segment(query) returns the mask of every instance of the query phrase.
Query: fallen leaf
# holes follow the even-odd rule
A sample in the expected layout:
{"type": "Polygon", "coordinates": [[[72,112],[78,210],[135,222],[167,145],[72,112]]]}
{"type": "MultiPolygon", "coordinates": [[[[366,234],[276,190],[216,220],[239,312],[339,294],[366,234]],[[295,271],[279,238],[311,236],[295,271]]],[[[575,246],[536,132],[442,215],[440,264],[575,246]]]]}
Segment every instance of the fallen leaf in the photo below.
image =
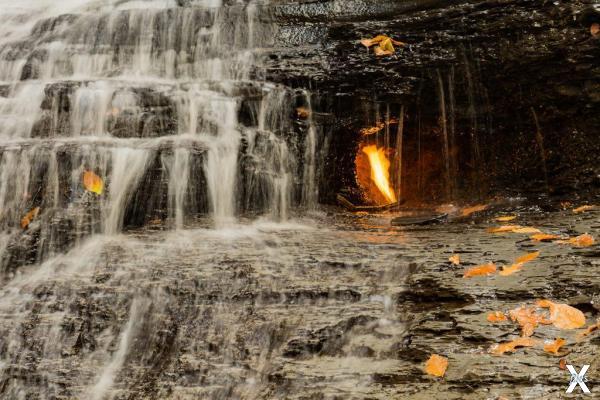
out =
{"type": "Polygon", "coordinates": [[[103,193],[104,187],[104,183],[102,179],[92,171],[85,171],[83,175],[83,182],[84,186],[87,191],[95,193],[99,195],[103,193]]]}
{"type": "Polygon", "coordinates": [[[503,269],[498,273],[502,276],[508,276],[513,274],[522,269],[523,265],[523,263],[516,263],[508,267],[503,267],[503,269]]]}
{"type": "Polygon", "coordinates": [[[496,271],[496,266],[493,262],[488,264],[480,265],[469,269],[465,271],[463,277],[465,278],[469,278],[475,276],[480,276],[494,274],[496,271]]]}
{"type": "Polygon", "coordinates": [[[533,347],[538,343],[533,339],[525,337],[521,337],[512,341],[493,345],[490,349],[490,352],[495,355],[501,355],[507,352],[514,352],[516,348],[521,347],[533,347]]]}
{"type": "Polygon", "coordinates": [[[587,336],[596,331],[600,329],[600,318],[597,323],[587,327],[585,331],[580,333],[579,335],[583,337],[587,336]]]}
{"type": "Polygon", "coordinates": [[[387,36],[383,35],[379,35],[374,38],[370,39],[363,39],[360,41],[362,45],[368,48],[374,45],[379,43],[384,40],[388,38],[387,36]]]}
{"type": "Polygon", "coordinates": [[[552,234],[538,233],[539,234],[534,234],[530,236],[530,240],[531,239],[535,241],[542,241],[542,242],[546,241],[550,241],[558,239],[562,238],[560,237],[562,236],[552,234]]]}
{"type": "Polygon", "coordinates": [[[565,340],[561,338],[557,338],[555,341],[544,345],[543,350],[546,352],[551,353],[555,355],[558,355],[558,350],[563,346],[566,344],[566,340],[565,340]]]}
{"type": "Polygon", "coordinates": [[[587,247],[592,246],[595,242],[594,237],[589,234],[586,233],[573,238],[568,239],[568,243],[569,243],[576,247],[587,247]]]}
{"type": "Polygon", "coordinates": [[[374,48],[374,52],[376,56],[386,56],[394,54],[394,51],[385,50],[378,46],[374,48]]]}
{"type": "Polygon", "coordinates": [[[534,307],[526,307],[522,306],[515,309],[509,311],[509,315],[512,321],[517,322],[521,327],[522,332],[522,336],[527,337],[532,335],[539,324],[550,324],[552,321],[547,320],[543,315],[537,314],[534,307]]]}
{"type": "Polygon", "coordinates": [[[521,256],[516,259],[516,263],[521,264],[531,261],[535,259],[539,256],[540,252],[538,251],[534,251],[536,252],[531,252],[521,256]]]}
{"type": "Polygon", "coordinates": [[[448,364],[448,359],[442,356],[436,354],[432,354],[425,364],[425,372],[430,375],[438,377],[443,377],[446,371],[448,364]]]}
{"type": "Polygon", "coordinates": [[[565,210],[568,208],[570,208],[572,205],[572,203],[568,201],[565,201],[560,203],[562,209],[565,210]]]}
{"type": "Polygon", "coordinates": [[[506,315],[503,312],[499,311],[493,311],[495,312],[490,312],[487,316],[487,320],[490,322],[494,323],[506,321],[507,319],[506,315]]]}
{"type": "Polygon", "coordinates": [[[396,52],[395,51],[395,49],[390,38],[385,38],[387,39],[382,40],[379,45],[380,49],[384,51],[388,51],[392,53],[396,52]]]}
{"type": "Polygon", "coordinates": [[[517,216],[513,215],[509,215],[511,216],[503,216],[495,218],[496,221],[501,222],[508,222],[513,220],[517,218],[517,216]]]}
{"type": "Polygon", "coordinates": [[[596,37],[600,35],[600,24],[598,23],[592,23],[590,27],[590,32],[592,36],[596,37]]]}
{"type": "Polygon", "coordinates": [[[559,367],[561,370],[565,370],[566,368],[567,363],[565,359],[560,359],[559,363],[559,367]]]}
{"type": "Polygon", "coordinates": [[[296,109],[296,113],[298,117],[302,119],[306,119],[310,117],[311,111],[304,107],[299,107],[297,108],[296,109]]]}
{"type": "Polygon", "coordinates": [[[519,225],[504,225],[499,227],[493,228],[488,228],[487,232],[492,233],[503,233],[512,232],[516,229],[521,228],[521,226],[519,225]]]}
{"type": "Polygon", "coordinates": [[[26,229],[32,221],[36,218],[39,213],[40,209],[40,207],[36,207],[31,210],[22,218],[20,223],[22,228],[22,229],[26,229]]]}
{"type": "Polygon", "coordinates": [[[537,306],[544,308],[549,308],[550,314],[549,321],[556,327],[560,329],[575,329],[583,327],[586,322],[585,315],[578,309],[566,304],[555,303],[548,300],[537,300],[537,306]]]}
{"type": "Polygon", "coordinates": [[[462,209],[461,213],[463,217],[469,216],[470,215],[476,212],[482,211],[487,209],[488,207],[488,205],[476,205],[474,206],[467,207],[463,209],[462,209]]]}
{"type": "Polygon", "coordinates": [[[583,213],[583,212],[595,209],[595,206],[591,205],[584,205],[573,209],[573,213],[577,214],[579,213],[583,213]]]}
{"type": "Polygon", "coordinates": [[[532,227],[519,227],[521,228],[517,228],[512,231],[514,233],[520,233],[531,234],[542,233],[539,229],[532,227]]]}
{"type": "Polygon", "coordinates": [[[453,255],[449,257],[449,261],[453,264],[455,265],[459,265],[460,263],[460,256],[457,254],[453,254],[453,255]]]}
{"type": "Polygon", "coordinates": [[[386,126],[383,122],[378,122],[375,126],[367,128],[364,128],[360,130],[361,135],[366,136],[378,133],[379,132],[386,126]]]}

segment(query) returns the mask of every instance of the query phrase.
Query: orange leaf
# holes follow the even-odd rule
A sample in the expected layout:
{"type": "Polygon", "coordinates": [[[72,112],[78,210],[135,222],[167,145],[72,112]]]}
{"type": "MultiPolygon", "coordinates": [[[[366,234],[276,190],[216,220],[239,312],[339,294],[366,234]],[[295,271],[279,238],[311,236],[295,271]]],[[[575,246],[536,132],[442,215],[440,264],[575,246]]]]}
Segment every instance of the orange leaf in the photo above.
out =
{"type": "Polygon", "coordinates": [[[511,275],[522,269],[523,263],[516,263],[508,267],[503,267],[503,268],[499,273],[500,275],[505,276],[511,275]]]}
{"type": "Polygon", "coordinates": [[[531,347],[536,345],[538,343],[531,338],[521,337],[512,341],[494,345],[490,348],[490,352],[495,355],[501,355],[507,352],[514,352],[517,347],[531,347]]]}
{"type": "Polygon", "coordinates": [[[490,263],[488,264],[480,265],[469,269],[465,271],[463,277],[466,278],[477,276],[487,275],[494,274],[496,271],[496,267],[494,263],[490,263]]]}
{"type": "Polygon", "coordinates": [[[449,261],[453,264],[455,265],[459,265],[460,263],[460,256],[457,254],[453,254],[453,255],[449,257],[449,261]]]}
{"type": "Polygon", "coordinates": [[[549,241],[562,238],[558,235],[541,233],[537,233],[539,234],[534,234],[530,236],[530,240],[531,239],[535,241],[549,241]]]}
{"type": "Polygon", "coordinates": [[[531,252],[522,256],[521,256],[516,259],[516,263],[525,263],[531,261],[535,259],[539,256],[540,252],[538,251],[534,251],[536,252],[531,252]]]}
{"type": "Polygon", "coordinates": [[[436,354],[432,354],[425,364],[425,372],[430,375],[438,377],[443,377],[446,371],[448,364],[448,359],[442,356],[436,354]]]}
{"type": "Polygon", "coordinates": [[[32,221],[36,218],[39,213],[40,209],[40,207],[36,207],[31,210],[22,218],[20,223],[22,228],[22,229],[26,229],[32,221]]]}
{"type": "Polygon", "coordinates": [[[590,32],[593,37],[599,36],[600,34],[600,24],[598,23],[592,23],[590,27],[590,32]]]}
{"type": "Polygon", "coordinates": [[[573,213],[577,213],[576,214],[595,209],[595,206],[593,205],[584,205],[573,209],[573,213]]]}
{"type": "Polygon", "coordinates": [[[571,244],[576,247],[587,247],[592,246],[595,242],[595,241],[592,235],[586,233],[570,239],[567,241],[571,244]]]}
{"type": "Polygon", "coordinates": [[[495,312],[490,312],[487,316],[487,320],[490,322],[494,323],[506,321],[507,319],[506,315],[503,312],[499,311],[493,311],[495,312]]]}
{"type": "Polygon", "coordinates": [[[575,329],[583,327],[586,322],[585,315],[579,310],[566,304],[554,303],[548,300],[538,300],[538,306],[544,308],[549,308],[550,312],[550,320],[554,326],[560,329],[575,329]]]}
{"type": "Polygon", "coordinates": [[[559,363],[559,367],[561,370],[565,370],[566,368],[566,360],[564,359],[560,359],[559,363]]]}
{"type": "Polygon", "coordinates": [[[504,225],[499,227],[493,228],[488,228],[487,232],[492,233],[501,233],[512,232],[516,229],[521,228],[521,226],[519,225],[504,225]]]}
{"type": "Polygon", "coordinates": [[[368,48],[383,41],[383,40],[388,39],[388,37],[384,35],[379,35],[374,38],[370,39],[363,39],[361,40],[361,44],[368,48]]]}
{"type": "Polygon", "coordinates": [[[297,107],[296,110],[297,116],[302,119],[306,119],[310,116],[311,112],[307,108],[303,107],[297,107]]]}
{"type": "Polygon", "coordinates": [[[487,209],[488,207],[488,205],[474,205],[476,206],[472,206],[464,208],[461,212],[462,216],[468,216],[476,212],[482,211],[487,209]]]}
{"type": "Polygon", "coordinates": [[[539,229],[532,227],[519,227],[521,228],[517,228],[512,231],[514,233],[520,233],[531,234],[542,233],[539,229]]]}
{"type": "Polygon", "coordinates": [[[95,193],[99,195],[103,193],[104,187],[104,183],[102,179],[92,171],[85,171],[83,175],[83,182],[84,186],[87,191],[95,193]]]}
{"type": "Polygon", "coordinates": [[[519,307],[509,311],[509,315],[512,321],[517,322],[521,326],[522,332],[522,336],[527,337],[532,335],[535,329],[540,324],[548,324],[552,322],[546,320],[543,316],[536,313],[533,307],[529,308],[525,307],[519,307]]]}
{"type": "Polygon", "coordinates": [[[513,215],[509,215],[511,216],[502,216],[495,218],[496,221],[501,222],[508,222],[513,220],[517,218],[517,216],[513,215]]]}
{"type": "Polygon", "coordinates": [[[374,52],[376,56],[386,56],[394,54],[394,52],[389,50],[386,50],[378,46],[374,48],[374,52]]]}
{"type": "Polygon", "coordinates": [[[599,319],[597,323],[592,325],[587,328],[586,329],[584,332],[580,333],[580,336],[584,337],[589,335],[595,331],[600,329],[600,321],[599,319]]]}
{"type": "Polygon", "coordinates": [[[566,340],[565,340],[561,338],[557,338],[555,341],[544,345],[543,350],[549,353],[551,353],[555,355],[558,355],[558,350],[563,346],[566,344],[566,340]]]}

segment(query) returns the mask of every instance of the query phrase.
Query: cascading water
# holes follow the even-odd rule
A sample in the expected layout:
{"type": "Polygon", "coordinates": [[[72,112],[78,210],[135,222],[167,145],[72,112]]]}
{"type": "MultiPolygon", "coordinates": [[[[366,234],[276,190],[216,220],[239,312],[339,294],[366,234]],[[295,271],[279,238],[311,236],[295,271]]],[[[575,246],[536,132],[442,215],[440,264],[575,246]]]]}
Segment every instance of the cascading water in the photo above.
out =
{"type": "MultiPolygon", "coordinates": [[[[145,276],[138,267],[113,271],[109,259],[121,252],[145,247],[144,242],[122,234],[125,228],[157,225],[180,230],[208,214],[216,227],[228,233],[239,215],[264,215],[275,221],[287,220],[294,205],[316,205],[316,129],[311,119],[304,139],[290,120],[297,100],[309,104],[310,94],[263,82],[259,46],[270,46],[275,30],[263,17],[262,3],[224,4],[219,0],[178,1],[172,0],[109,0],[29,1],[23,4],[2,0],[0,4],[0,253],[3,287],[0,293],[0,392],[4,398],[24,398],[35,392],[39,398],[70,396],[103,399],[117,396],[116,384],[147,324],[158,327],[152,317],[161,313],[168,295],[159,290],[131,293],[126,283],[135,276],[145,276]],[[111,295],[95,294],[95,303],[114,302],[127,313],[114,316],[114,323],[91,327],[96,333],[92,343],[83,337],[73,342],[65,337],[65,326],[80,326],[68,308],[80,303],[75,289],[93,280],[115,288],[111,295]],[[78,362],[77,384],[66,389],[53,365],[61,363],[69,346],[78,362]],[[44,322],[32,331],[36,350],[22,340],[22,328],[35,315],[44,315],[44,322]],[[32,363],[48,370],[38,375],[41,381],[34,385],[14,371],[32,363]],[[91,172],[103,180],[104,189],[100,194],[85,190],[83,175],[91,172]],[[24,225],[23,216],[36,209],[36,215],[24,225]],[[108,267],[110,277],[102,278],[98,268],[108,267]],[[47,290],[41,301],[32,291],[47,290]]],[[[159,330],[146,338],[155,344],[165,340],[159,330]]],[[[138,261],[154,264],[156,257],[143,257],[138,261]]],[[[168,238],[179,247],[180,238],[173,236],[168,238]]]]}

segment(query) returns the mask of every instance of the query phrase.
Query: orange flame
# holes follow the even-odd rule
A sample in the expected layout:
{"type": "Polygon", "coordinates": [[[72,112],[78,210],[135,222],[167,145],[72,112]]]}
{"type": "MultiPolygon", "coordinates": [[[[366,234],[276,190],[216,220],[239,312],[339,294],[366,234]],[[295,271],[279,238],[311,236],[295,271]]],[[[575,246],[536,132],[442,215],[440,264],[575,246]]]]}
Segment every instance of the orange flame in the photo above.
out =
{"type": "Polygon", "coordinates": [[[369,145],[362,148],[362,151],[368,156],[371,169],[371,179],[380,191],[391,204],[397,201],[394,191],[391,186],[389,180],[389,172],[390,162],[386,156],[383,148],[378,149],[376,145],[369,145]]]}

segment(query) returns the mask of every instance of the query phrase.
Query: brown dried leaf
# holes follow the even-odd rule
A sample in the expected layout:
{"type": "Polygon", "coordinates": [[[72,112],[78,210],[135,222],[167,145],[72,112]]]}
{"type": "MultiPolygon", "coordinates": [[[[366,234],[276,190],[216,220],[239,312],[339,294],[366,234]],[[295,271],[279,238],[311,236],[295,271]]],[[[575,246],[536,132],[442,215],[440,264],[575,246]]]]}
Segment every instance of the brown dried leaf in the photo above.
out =
{"type": "Polygon", "coordinates": [[[476,276],[480,276],[494,274],[496,271],[496,266],[493,262],[488,264],[481,265],[474,267],[473,267],[465,271],[463,276],[464,278],[468,278],[476,276]]]}
{"type": "Polygon", "coordinates": [[[554,326],[560,329],[575,329],[583,327],[585,325],[586,321],[585,315],[579,310],[566,304],[555,303],[548,300],[538,300],[537,303],[539,307],[545,308],[549,308],[550,312],[550,320],[554,326]]]}
{"type": "Polygon", "coordinates": [[[501,222],[508,222],[513,220],[517,218],[517,216],[515,215],[511,215],[507,216],[502,216],[495,218],[496,221],[501,222]]]}
{"type": "Polygon", "coordinates": [[[40,207],[36,207],[31,210],[22,218],[20,222],[22,229],[26,229],[32,221],[36,218],[39,213],[40,209],[40,207]]]}
{"type": "Polygon", "coordinates": [[[449,257],[449,261],[454,265],[459,265],[460,263],[460,256],[457,254],[453,254],[453,255],[449,257]]]}
{"type": "Polygon", "coordinates": [[[560,359],[559,363],[559,367],[561,370],[565,370],[566,368],[567,363],[565,359],[560,359]]]}
{"type": "Polygon", "coordinates": [[[593,37],[597,37],[600,36],[600,24],[598,23],[592,23],[590,27],[590,32],[593,37]]]}
{"type": "Polygon", "coordinates": [[[446,371],[448,364],[448,359],[442,356],[436,354],[432,354],[425,364],[425,372],[430,375],[438,377],[443,377],[446,371]]]}
{"type": "Polygon", "coordinates": [[[495,323],[500,322],[507,321],[507,317],[506,316],[503,312],[499,311],[493,311],[495,312],[490,312],[487,316],[487,320],[490,322],[495,323]]]}
{"type": "Polygon", "coordinates": [[[103,193],[104,187],[104,183],[102,179],[92,171],[85,171],[83,175],[83,183],[86,190],[95,193],[99,195],[103,193]]]}
{"type": "Polygon", "coordinates": [[[565,340],[561,338],[557,338],[555,341],[544,345],[543,350],[546,352],[551,353],[558,356],[558,352],[560,348],[566,344],[566,340],[565,340]]]}
{"type": "Polygon", "coordinates": [[[508,267],[503,267],[503,269],[498,273],[502,276],[508,276],[513,274],[521,270],[523,266],[523,263],[516,263],[508,267]]]}
{"type": "Polygon", "coordinates": [[[539,256],[540,252],[541,251],[534,251],[536,252],[531,252],[521,256],[516,259],[516,263],[520,263],[521,264],[531,261],[535,259],[539,256]]]}
{"type": "Polygon", "coordinates": [[[305,119],[309,118],[311,114],[310,110],[304,107],[300,107],[296,108],[296,113],[298,117],[298,118],[305,119]]]}
{"type": "Polygon", "coordinates": [[[493,345],[490,349],[490,352],[495,355],[501,355],[507,352],[513,352],[519,347],[531,347],[535,346],[538,342],[533,339],[525,337],[521,337],[512,341],[493,345]]]}

